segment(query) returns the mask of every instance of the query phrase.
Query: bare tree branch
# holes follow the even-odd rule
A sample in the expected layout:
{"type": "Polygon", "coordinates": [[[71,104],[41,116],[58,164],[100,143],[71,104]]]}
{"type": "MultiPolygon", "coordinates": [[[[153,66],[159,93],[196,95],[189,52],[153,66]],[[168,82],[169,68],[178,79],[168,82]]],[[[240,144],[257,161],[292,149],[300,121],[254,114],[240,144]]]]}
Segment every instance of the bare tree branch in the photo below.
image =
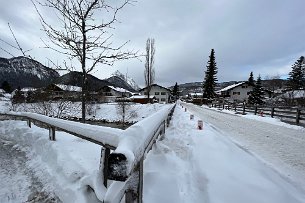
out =
{"type": "Polygon", "coordinates": [[[39,16],[44,31],[54,46],[51,46],[45,43],[45,47],[65,55],[69,57],[70,60],[78,60],[83,74],[82,89],[83,93],[82,106],[82,119],[84,123],[85,113],[85,99],[88,91],[87,86],[87,74],[93,71],[98,64],[108,65],[112,66],[116,61],[139,57],[135,51],[124,51],[122,50],[129,41],[127,41],[115,47],[111,39],[113,35],[107,31],[114,29],[118,13],[126,6],[133,3],[133,0],[124,0],[119,6],[115,7],[107,3],[103,0],[46,0],[45,3],[35,3],[34,0],[31,0],[39,16]],[[55,25],[51,25],[38,9],[38,5],[51,9],[57,17],[59,22],[55,25]],[[101,16],[106,16],[101,20],[101,16]]]}

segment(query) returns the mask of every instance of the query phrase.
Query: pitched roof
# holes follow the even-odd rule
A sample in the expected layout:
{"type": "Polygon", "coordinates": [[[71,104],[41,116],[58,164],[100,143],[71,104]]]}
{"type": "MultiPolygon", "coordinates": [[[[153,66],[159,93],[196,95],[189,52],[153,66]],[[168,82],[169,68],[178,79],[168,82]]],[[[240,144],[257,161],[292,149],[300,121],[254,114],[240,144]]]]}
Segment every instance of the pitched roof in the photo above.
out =
{"type": "Polygon", "coordinates": [[[234,88],[242,85],[248,82],[239,82],[241,83],[234,84],[226,87],[218,91],[219,92],[229,91],[230,90],[234,88]]]}
{"type": "MultiPolygon", "coordinates": [[[[171,90],[162,86],[161,86],[157,84],[153,84],[150,86],[156,86],[164,89],[170,92],[171,92],[171,90]]],[[[148,88],[146,87],[141,89],[138,91],[142,91],[148,88]]]]}

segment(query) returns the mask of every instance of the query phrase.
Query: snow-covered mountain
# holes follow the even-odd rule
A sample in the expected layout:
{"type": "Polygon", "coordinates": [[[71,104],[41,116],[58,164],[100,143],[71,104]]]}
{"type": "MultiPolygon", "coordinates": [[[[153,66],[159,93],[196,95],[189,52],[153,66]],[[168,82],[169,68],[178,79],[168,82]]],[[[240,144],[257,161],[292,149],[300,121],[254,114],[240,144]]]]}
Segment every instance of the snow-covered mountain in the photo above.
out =
{"type": "Polygon", "coordinates": [[[59,77],[58,72],[52,69],[47,67],[36,61],[26,57],[21,56],[8,59],[0,57],[0,85],[5,81],[9,83],[12,88],[17,88],[18,86],[23,87],[42,87],[47,85],[51,83],[55,78],[59,77]]]}
{"type": "Polygon", "coordinates": [[[128,76],[127,77],[119,71],[118,70],[114,72],[111,76],[116,76],[122,79],[123,80],[135,90],[139,90],[140,89],[139,87],[133,79],[128,76]]]}

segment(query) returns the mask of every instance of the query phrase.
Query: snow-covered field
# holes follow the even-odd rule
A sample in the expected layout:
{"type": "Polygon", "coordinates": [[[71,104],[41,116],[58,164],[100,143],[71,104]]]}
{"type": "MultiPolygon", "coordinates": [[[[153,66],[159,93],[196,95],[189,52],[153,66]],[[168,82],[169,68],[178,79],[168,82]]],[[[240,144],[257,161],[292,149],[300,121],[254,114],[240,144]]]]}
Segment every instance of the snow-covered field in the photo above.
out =
{"type": "MultiPolygon", "coordinates": [[[[171,125],[166,131],[165,138],[157,142],[144,161],[144,202],[154,203],[159,202],[226,203],[292,203],[305,202],[304,188],[294,175],[298,173],[300,181],[305,177],[301,172],[304,161],[300,160],[301,154],[295,157],[294,150],[282,151],[294,147],[300,150],[297,140],[301,143],[302,139],[299,134],[291,134],[290,130],[304,135],[304,128],[294,129],[272,124],[265,122],[239,117],[189,105],[186,113],[182,107],[177,105],[171,125]],[[264,142],[258,138],[248,138],[255,136],[261,137],[261,133],[252,134],[255,129],[259,132],[264,124],[273,131],[284,131],[282,136],[277,139],[272,133],[267,134],[273,141],[264,142]],[[205,120],[203,130],[197,130],[197,119],[205,120]],[[239,127],[234,132],[235,122],[240,124],[243,120],[247,120],[247,126],[239,127]],[[287,166],[278,165],[280,159],[284,159],[287,166]],[[283,136],[287,139],[283,142],[290,147],[281,147],[283,136]],[[189,119],[190,112],[195,115],[194,121],[189,119]],[[234,116],[233,122],[223,115],[234,116]],[[295,162],[295,168],[289,166],[289,162],[295,162]],[[291,172],[292,176],[288,176],[286,172],[291,172]],[[248,128],[252,128],[252,131],[248,132],[248,128]],[[278,154],[273,154],[278,150],[278,154]],[[260,148],[261,144],[265,145],[260,148]]],[[[15,154],[19,151],[24,154],[24,164],[27,169],[15,174],[17,178],[5,179],[0,178],[0,202],[26,202],[29,198],[31,181],[26,175],[30,172],[34,172],[35,181],[41,183],[41,187],[36,189],[49,196],[54,202],[58,201],[53,194],[63,202],[99,202],[88,186],[89,185],[97,189],[99,177],[100,146],[85,141],[63,132],[57,132],[56,141],[52,142],[48,140],[48,131],[34,126],[29,129],[24,121],[0,121],[0,134],[1,144],[5,143],[15,154]],[[11,180],[10,184],[5,183],[11,180]]],[[[114,119],[116,110],[110,105],[101,109],[97,115],[108,116],[109,120],[114,119]]],[[[149,107],[141,109],[143,117],[153,113],[158,107],[149,107]]],[[[4,153],[5,149],[0,148],[0,153],[4,153]]],[[[304,154],[304,150],[298,152],[304,154]]]]}

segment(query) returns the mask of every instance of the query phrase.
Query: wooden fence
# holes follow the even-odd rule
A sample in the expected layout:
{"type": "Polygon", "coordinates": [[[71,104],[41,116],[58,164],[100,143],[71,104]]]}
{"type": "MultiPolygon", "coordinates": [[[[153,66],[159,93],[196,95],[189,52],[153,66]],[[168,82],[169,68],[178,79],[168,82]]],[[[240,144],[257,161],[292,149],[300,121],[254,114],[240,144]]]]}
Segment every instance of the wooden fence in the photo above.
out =
{"type": "Polygon", "coordinates": [[[125,201],[126,203],[143,201],[143,162],[147,153],[151,150],[153,145],[165,134],[165,129],[169,125],[176,105],[173,105],[168,108],[161,110],[124,130],[116,129],[111,129],[107,127],[96,126],[92,129],[92,125],[79,123],[75,126],[75,122],[54,118],[32,113],[18,113],[0,114],[1,119],[25,120],[30,128],[33,123],[37,122],[49,129],[49,140],[54,141],[56,140],[55,131],[60,130],[68,133],[85,140],[92,142],[101,146],[101,150],[100,169],[103,175],[102,180],[104,185],[107,189],[103,202],[119,203],[125,195],[125,201]],[[134,143],[133,145],[129,146],[125,143],[134,143]],[[114,180],[110,185],[108,180],[114,180]],[[133,157],[129,157],[131,153],[133,157]]]}
{"type": "Polygon", "coordinates": [[[237,105],[231,104],[227,104],[213,103],[209,106],[214,107],[221,109],[225,109],[234,111],[241,114],[251,113],[255,115],[265,116],[266,115],[272,117],[280,118],[281,120],[286,121],[297,124],[297,125],[301,124],[305,124],[305,108],[290,107],[286,107],[282,106],[283,107],[267,106],[249,106],[241,104],[235,104],[237,105]]]}

